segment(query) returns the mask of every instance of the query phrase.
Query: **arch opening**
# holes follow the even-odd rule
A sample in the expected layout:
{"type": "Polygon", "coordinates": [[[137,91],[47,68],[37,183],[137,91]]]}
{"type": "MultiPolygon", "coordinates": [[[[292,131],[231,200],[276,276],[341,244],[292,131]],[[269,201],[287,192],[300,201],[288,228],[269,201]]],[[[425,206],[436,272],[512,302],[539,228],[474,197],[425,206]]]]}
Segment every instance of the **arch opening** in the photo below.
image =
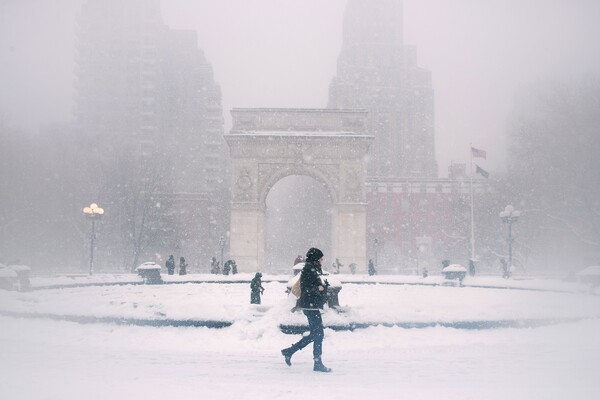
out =
{"type": "Polygon", "coordinates": [[[289,274],[295,258],[299,255],[304,256],[309,247],[318,247],[324,252],[327,262],[331,262],[332,234],[332,215],[333,201],[329,192],[325,185],[310,176],[302,175],[291,175],[278,180],[271,188],[267,194],[265,204],[265,270],[270,273],[277,274],[289,274]]]}

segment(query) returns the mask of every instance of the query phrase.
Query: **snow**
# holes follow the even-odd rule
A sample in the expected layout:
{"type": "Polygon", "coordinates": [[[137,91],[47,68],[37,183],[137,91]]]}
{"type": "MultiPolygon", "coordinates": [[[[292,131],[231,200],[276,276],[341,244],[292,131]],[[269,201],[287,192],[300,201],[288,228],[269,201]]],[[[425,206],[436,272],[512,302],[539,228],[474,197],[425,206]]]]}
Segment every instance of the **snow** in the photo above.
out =
{"type": "Polygon", "coordinates": [[[464,267],[458,264],[452,264],[445,267],[442,270],[442,272],[467,272],[467,269],[464,267]]]}
{"type": "Polygon", "coordinates": [[[583,277],[596,276],[600,276],[600,266],[590,266],[578,272],[577,275],[583,277]]]}
{"type": "Polygon", "coordinates": [[[29,271],[32,269],[28,266],[24,265],[11,265],[7,267],[9,268],[15,271],[16,272],[29,271]]]}
{"type": "Polygon", "coordinates": [[[135,274],[44,278],[34,277],[31,284],[39,290],[24,292],[0,290],[0,360],[0,399],[71,399],[142,398],[147,400],[168,398],[191,399],[302,399],[319,396],[335,399],[375,398],[380,399],[597,399],[600,387],[597,377],[600,370],[600,296],[590,294],[586,285],[541,279],[506,280],[498,277],[467,277],[464,287],[443,286],[443,277],[337,275],[343,285],[339,296],[342,312],[326,310],[323,315],[325,325],[324,362],[334,370],[331,374],[312,373],[310,347],[294,355],[291,368],[285,365],[279,350],[298,340],[300,335],[286,335],[278,327],[282,324],[307,324],[302,313],[289,313],[295,301],[284,292],[290,276],[263,276],[263,305],[249,305],[251,274],[162,276],[167,285],[142,285],[135,274]],[[163,326],[149,327],[103,323],[83,324],[39,318],[18,318],[5,316],[9,312],[146,319],[218,320],[231,322],[230,327],[219,329],[163,326]],[[340,332],[326,326],[360,323],[494,321],[511,319],[549,319],[557,322],[536,328],[460,329],[437,326],[420,329],[378,326],[340,332]],[[66,281],[80,286],[64,287],[66,281]]]}
{"type": "Polygon", "coordinates": [[[13,269],[9,268],[0,268],[0,278],[17,278],[17,274],[13,269]]]}
{"type": "Polygon", "coordinates": [[[141,266],[136,267],[136,271],[149,270],[161,270],[161,266],[153,262],[146,262],[140,265],[141,266]]]}

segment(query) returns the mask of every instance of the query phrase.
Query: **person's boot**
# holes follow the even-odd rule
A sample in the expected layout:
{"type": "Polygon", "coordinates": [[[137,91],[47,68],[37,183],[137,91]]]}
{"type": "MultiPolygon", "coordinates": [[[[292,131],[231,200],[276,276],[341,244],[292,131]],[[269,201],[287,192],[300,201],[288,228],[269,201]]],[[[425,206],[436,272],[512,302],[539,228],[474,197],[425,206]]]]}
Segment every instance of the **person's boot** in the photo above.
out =
{"type": "Polygon", "coordinates": [[[295,349],[293,347],[289,347],[281,350],[281,354],[284,356],[285,362],[288,366],[291,366],[291,358],[294,353],[295,353],[295,349]]]}
{"type": "Polygon", "coordinates": [[[319,357],[314,359],[314,364],[313,371],[318,372],[330,372],[332,371],[331,368],[326,367],[322,362],[321,358],[319,357]]]}

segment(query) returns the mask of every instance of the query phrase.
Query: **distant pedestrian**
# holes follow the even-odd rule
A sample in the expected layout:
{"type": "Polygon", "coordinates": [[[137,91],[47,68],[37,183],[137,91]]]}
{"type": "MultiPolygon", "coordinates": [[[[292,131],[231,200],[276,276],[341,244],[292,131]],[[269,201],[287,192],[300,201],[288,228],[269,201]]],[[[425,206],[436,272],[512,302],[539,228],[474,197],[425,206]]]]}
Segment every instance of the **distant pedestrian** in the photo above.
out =
{"type": "Polygon", "coordinates": [[[338,271],[335,273],[339,273],[340,269],[340,268],[344,266],[339,260],[339,258],[336,258],[335,261],[335,271],[338,271]]]}
{"type": "Polygon", "coordinates": [[[264,291],[264,288],[262,286],[262,280],[261,282],[262,274],[259,272],[257,272],[252,280],[250,285],[251,289],[251,304],[261,304],[261,295],[264,291]]]}
{"type": "Polygon", "coordinates": [[[224,263],[223,268],[223,275],[229,275],[229,274],[231,270],[231,266],[232,262],[231,260],[228,260],[224,263]]]}
{"type": "Polygon", "coordinates": [[[219,261],[216,260],[216,257],[212,257],[211,262],[211,274],[220,274],[220,268],[219,261]]]}
{"type": "Polygon", "coordinates": [[[503,257],[500,261],[502,269],[503,274],[502,275],[503,278],[506,279],[510,278],[510,271],[507,263],[505,259],[503,257]]]}
{"type": "Polygon", "coordinates": [[[356,263],[350,263],[349,266],[350,271],[352,275],[356,274],[356,270],[357,266],[356,263]]]}
{"type": "Polygon", "coordinates": [[[427,278],[428,276],[428,271],[426,267],[424,267],[422,273],[423,278],[427,278]]]}
{"type": "Polygon", "coordinates": [[[442,270],[447,267],[449,266],[451,261],[447,259],[443,259],[441,263],[442,263],[442,270]]]}
{"type": "Polygon", "coordinates": [[[235,260],[232,260],[231,269],[232,267],[232,275],[234,275],[238,273],[237,265],[235,260]]]}
{"type": "Polygon", "coordinates": [[[299,255],[295,258],[293,266],[297,265],[297,264],[302,262],[303,261],[303,257],[300,255],[299,255]]]}
{"type": "Polygon", "coordinates": [[[372,276],[376,274],[376,270],[372,259],[369,259],[368,266],[368,273],[371,277],[372,276]]]}
{"type": "Polygon", "coordinates": [[[475,276],[476,271],[475,270],[475,265],[472,259],[469,259],[468,262],[468,270],[469,274],[471,277],[475,276]]]}
{"type": "Polygon", "coordinates": [[[171,254],[165,264],[166,267],[168,272],[168,275],[174,275],[175,267],[175,262],[173,254],[172,256],[171,254]]]}
{"type": "Polygon", "coordinates": [[[188,265],[186,262],[184,257],[180,257],[179,268],[179,275],[186,275],[187,273],[187,269],[188,265]]]}
{"type": "Polygon", "coordinates": [[[322,362],[322,344],[324,336],[324,330],[321,315],[321,311],[326,300],[327,282],[321,279],[322,271],[321,265],[324,260],[322,251],[316,248],[312,248],[308,250],[306,257],[306,262],[301,274],[300,279],[301,292],[299,302],[302,309],[308,320],[310,334],[304,337],[299,341],[288,348],[282,349],[281,353],[284,357],[286,364],[291,367],[291,359],[294,353],[302,349],[312,342],[313,344],[313,354],[314,362],[313,371],[320,372],[331,372],[331,369],[325,366],[322,362]]]}

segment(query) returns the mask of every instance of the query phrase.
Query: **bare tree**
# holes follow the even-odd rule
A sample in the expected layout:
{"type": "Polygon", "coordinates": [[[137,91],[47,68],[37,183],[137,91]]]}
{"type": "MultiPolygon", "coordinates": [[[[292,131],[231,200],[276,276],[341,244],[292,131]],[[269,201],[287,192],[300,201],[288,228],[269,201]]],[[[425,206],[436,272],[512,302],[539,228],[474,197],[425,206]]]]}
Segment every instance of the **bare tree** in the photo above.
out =
{"type": "Polygon", "coordinates": [[[173,231],[173,217],[172,213],[173,183],[170,177],[172,170],[167,161],[166,157],[160,154],[155,154],[151,156],[133,156],[131,152],[124,151],[117,155],[115,162],[106,170],[103,196],[106,200],[107,218],[105,229],[122,240],[112,241],[112,252],[124,251],[127,266],[132,270],[137,266],[141,258],[151,248],[163,248],[162,244],[173,231]],[[124,242],[130,250],[120,248],[124,242]]]}
{"type": "Polygon", "coordinates": [[[541,248],[551,248],[560,243],[562,247],[571,246],[570,258],[576,257],[579,262],[590,262],[600,254],[600,162],[600,80],[588,80],[583,82],[553,83],[540,83],[523,88],[517,97],[519,101],[513,119],[509,165],[509,175],[513,191],[520,200],[520,208],[524,211],[522,221],[528,230],[532,231],[541,248]],[[587,254],[589,259],[579,256],[587,254]]]}

